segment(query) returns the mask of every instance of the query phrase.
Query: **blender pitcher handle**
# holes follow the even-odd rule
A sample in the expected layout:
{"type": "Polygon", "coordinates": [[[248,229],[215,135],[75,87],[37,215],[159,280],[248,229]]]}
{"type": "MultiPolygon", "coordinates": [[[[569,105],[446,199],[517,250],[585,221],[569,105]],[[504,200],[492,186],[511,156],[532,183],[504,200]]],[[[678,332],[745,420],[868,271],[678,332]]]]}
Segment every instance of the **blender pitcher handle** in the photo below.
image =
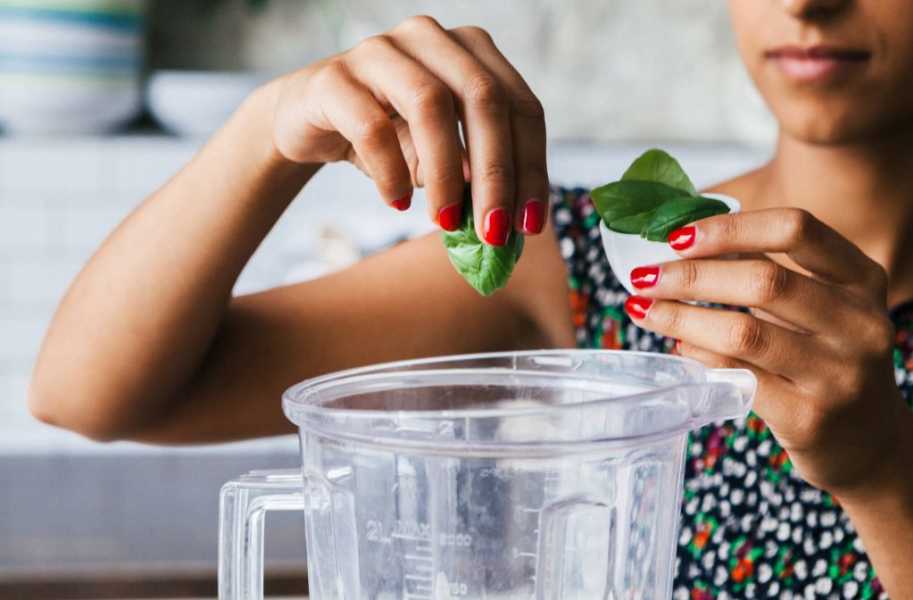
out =
{"type": "Polygon", "coordinates": [[[700,403],[692,407],[692,427],[700,427],[715,421],[745,417],[751,409],[757,386],[757,379],[749,369],[708,369],[706,377],[708,387],[708,391],[700,403]]]}
{"type": "Polygon", "coordinates": [[[263,545],[265,514],[269,511],[304,511],[303,473],[298,469],[281,470],[253,471],[227,483],[221,488],[220,499],[219,554],[218,571],[218,596],[220,600],[261,600],[263,596],[263,545]]]}

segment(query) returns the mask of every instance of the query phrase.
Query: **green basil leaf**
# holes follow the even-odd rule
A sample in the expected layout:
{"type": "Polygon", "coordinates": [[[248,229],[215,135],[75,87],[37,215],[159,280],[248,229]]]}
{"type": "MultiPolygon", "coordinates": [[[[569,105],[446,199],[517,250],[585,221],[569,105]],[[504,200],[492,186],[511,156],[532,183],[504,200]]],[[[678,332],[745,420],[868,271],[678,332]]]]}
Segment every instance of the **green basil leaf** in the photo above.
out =
{"type": "Polygon", "coordinates": [[[608,223],[607,226],[610,230],[620,233],[631,234],[639,234],[650,221],[655,210],[650,210],[644,212],[620,218],[608,223]]]}
{"type": "Polygon", "coordinates": [[[468,190],[464,196],[464,208],[461,226],[453,232],[442,231],[443,242],[448,254],[449,260],[459,274],[484,297],[505,286],[523,250],[524,236],[512,231],[505,246],[496,247],[483,243],[475,233],[470,194],[468,190]]]}
{"type": "Polygon", "coordinates": [[[700,196],[682,196],[667,201],[652,211],[649,220],[641,231],[641,236],[651,241],[666,242],[670,233],[674,230],[687,224],[708,217],[729,212],[729,206],[722,201],[700,196]]]}
{"type": "Polygon", "coordinates": [[[606,223],[610,224],[620,219],[652,210],[667,200],[680,197],[683,192],[665,184],[645,181],[616,181],[592,190],[590,194],[597,211],[606,223]]]}
{"type": "Polygon", "coordinates": [[[622,181],[647,181],[661,183],[684,192],[690,195],[697,195],[697,190],[677,160],[663,150],[657,149],[650,149],[636,159],[622,176],[622,181]]]}

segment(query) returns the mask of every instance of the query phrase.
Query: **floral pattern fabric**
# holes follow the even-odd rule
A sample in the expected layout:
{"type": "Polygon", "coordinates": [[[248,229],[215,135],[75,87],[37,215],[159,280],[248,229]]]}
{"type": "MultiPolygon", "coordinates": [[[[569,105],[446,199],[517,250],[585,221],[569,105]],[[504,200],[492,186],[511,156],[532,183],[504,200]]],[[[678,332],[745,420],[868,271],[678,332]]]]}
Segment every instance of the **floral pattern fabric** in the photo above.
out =
{"type": "MultiPolygon", "coordinates": [[[[786,453],[761,418],[751,412],[746,419],[713,424],[692,433],[688,441],[673,598],[677,600],[717,600],[749,598],[811,599],[887,599],[849,518],[831,495],[810,485],[797,476],[786,453]]],[[[551,196],[552,215],[563,259],[567,264],[570,295],[578,346],[588,348],[627,349],[658,352],[672,352],[672,341],[637,327],[621,309],[628,295],[609,267],[600,241],[599,218],[585,189],[554,188],[551,196]]],[[[897,329],[895,368],[897,383],[908,402],[913,396],[913,303],[894,309],[892,316],[897,329]]]]}

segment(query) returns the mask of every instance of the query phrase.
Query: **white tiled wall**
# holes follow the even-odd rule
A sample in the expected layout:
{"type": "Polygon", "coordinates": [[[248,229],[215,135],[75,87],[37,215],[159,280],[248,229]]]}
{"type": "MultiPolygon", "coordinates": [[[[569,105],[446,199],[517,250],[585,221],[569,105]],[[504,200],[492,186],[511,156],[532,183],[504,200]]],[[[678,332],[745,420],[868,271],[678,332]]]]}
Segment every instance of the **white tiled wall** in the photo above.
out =
{"type": "Polygon", "coordinates": [[[0,145],[0,440],[6,445],[53,435],[49,429],[39,425],[28,415],[24,401],[30,367],[53,309],[67,285],[106,233],[129,209],[149,185],[149,180],[139,180],[132,186],[117,185],[116,159],[123,151],[124,144],[97,140],[49,141],[4,140],[0,145]]]}
{"type": "MultiPolygon", "coordinates": [[[[41,339],[55,307],[69,283],[104,238],[143,198],[161,185],[191,157],[198,144],[167,137],[130,137],[60,140],[0,140],[0,447],[40,444],[79,444],[75,437],[41,425],[29,416],[25,401],[28,376],[41,339]]],[[[303,276],[302,264],[310,259],[319,264],[315,242],[322,227],[331,226],[354,237],[365,246],[381,246],[392,239],[428,228],[419,208],[399,219],[376,200],[370,181],[346,165],[333,165],[320,174],[305,196],[295,202],[265,242],[238,282],[237,292],[253,291],[303,276]]]]}

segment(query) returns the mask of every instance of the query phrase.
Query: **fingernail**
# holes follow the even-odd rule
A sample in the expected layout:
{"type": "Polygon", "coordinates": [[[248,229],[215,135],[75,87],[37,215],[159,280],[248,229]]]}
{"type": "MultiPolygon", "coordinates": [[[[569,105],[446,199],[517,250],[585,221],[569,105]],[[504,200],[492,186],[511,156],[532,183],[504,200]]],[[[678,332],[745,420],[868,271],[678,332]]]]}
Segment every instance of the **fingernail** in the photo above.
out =
{"type": "Polygon", "coordinates": [[[680,251],[692,247],[696,239],[696,227],[692,225],[689,225],[675,230],[670,233],[668,237],[668,244],[675,250],[680,251]]]}
{"type": "Polygon", "coordinates": [[[507,242],[510,226],[508,212],[503,208],[497,208],[488,212],[484,219],[483,232],[484,240],[489,244],[495,246],[502,246],[507,242]]]}
{"type": "Polygon", "coordinates": [[[544,227],[545,206],[543,202],[537,199],[529,199],[526,203],[523,210],[521,228],[525,233],[536,234],[540,233],[544,227]]]}
{"type": "Polygon", "coordinates": [[[405,211],[410,208],[411,204],[411,198],[413,194],[413,190],[410,190],[407,194],[402,197],[391,202],[391,205],[395,208],[400,211],[405,211]]]}
{"type": "Polygon", "coordinates": [[[631,296],[626,301],[624,305],[624,309],[629,316],[635,319],[642,319],[646,317],[648,311],[654,302],[654,300],[652,299],[639,296],[631,296]]]}
{"type": "Polygon", "coordinates": [[[438,214],[438,222],[441,228],[447,231],[455,231],[460,225],[462,213],[462,203],[456,203],[443,207],[438,214]]]}
{"type": "Polygon", "coordinates": [[[653,287],[658,281],[660,273],[660,266],[647,266],[645,267],[638,267],[632,270],[630,274],[630,279],[632,286],[638,289],[643,289],[653,287]]]}

